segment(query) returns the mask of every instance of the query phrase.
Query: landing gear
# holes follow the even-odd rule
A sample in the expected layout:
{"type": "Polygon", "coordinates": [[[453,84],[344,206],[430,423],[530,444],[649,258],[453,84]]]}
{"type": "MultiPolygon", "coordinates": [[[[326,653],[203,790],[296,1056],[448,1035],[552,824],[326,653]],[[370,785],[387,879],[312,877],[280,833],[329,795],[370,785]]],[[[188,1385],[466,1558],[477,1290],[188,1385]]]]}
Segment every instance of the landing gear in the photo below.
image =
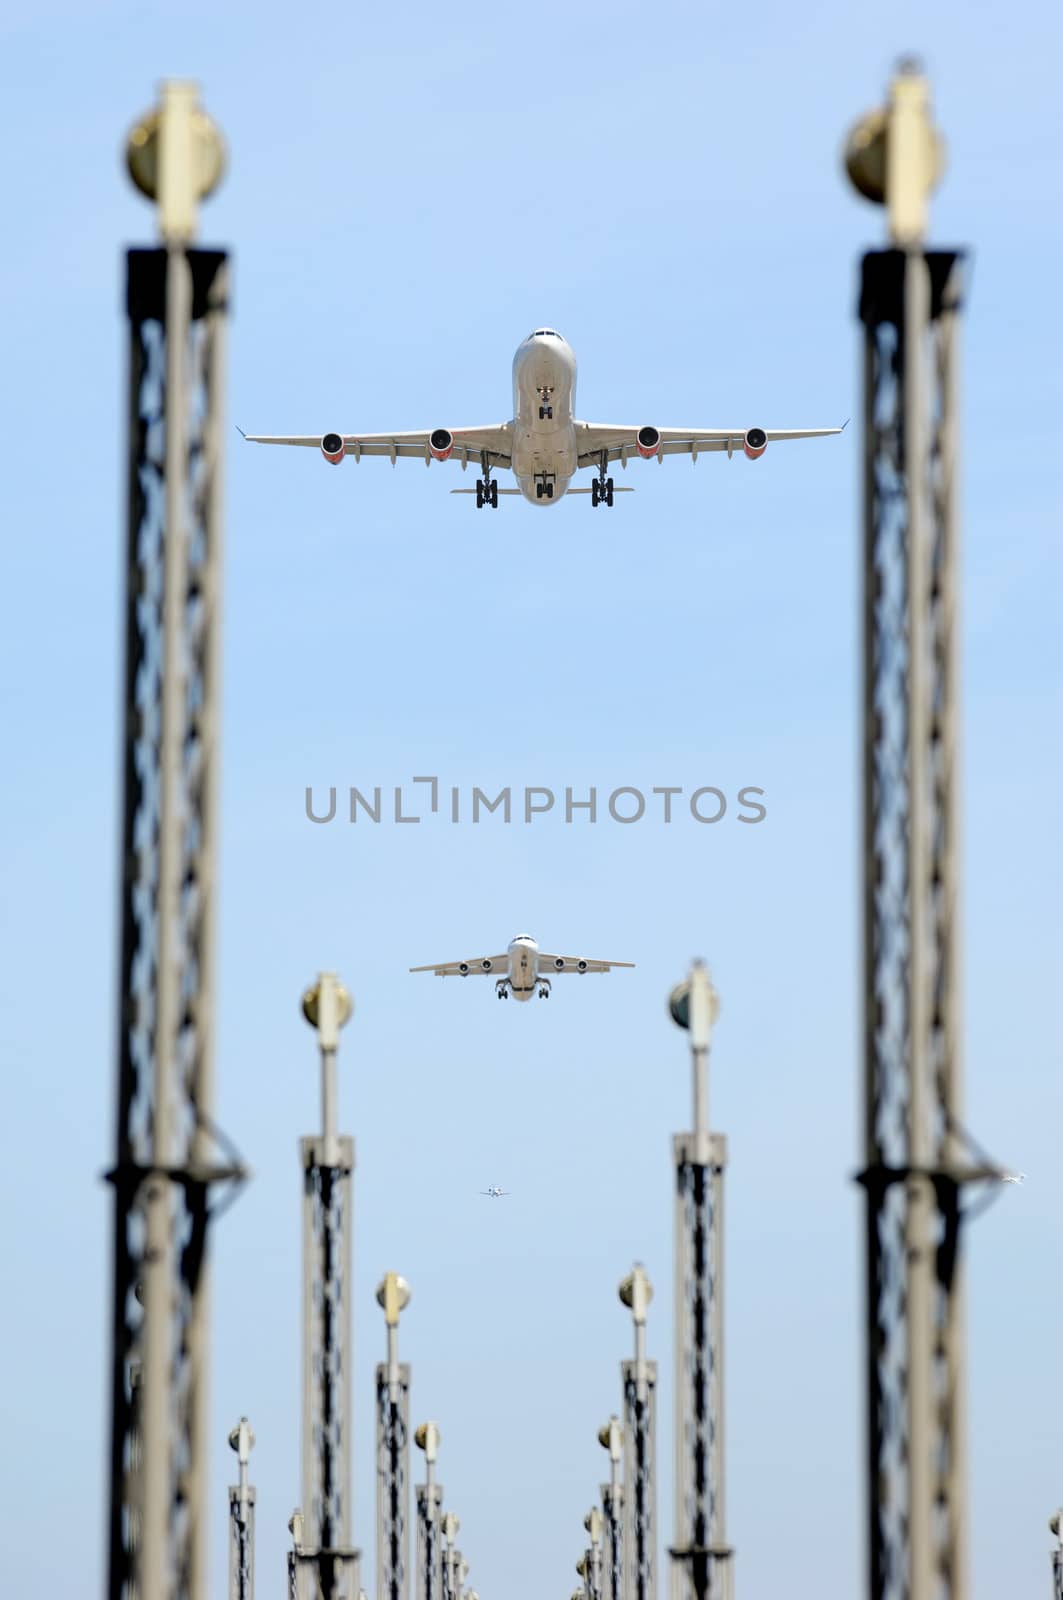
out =
{"type": "Polygon", "coordinates": [[[603,503],[612,508],[614,501],[614,486],[612,478],[605,475],[608,462],[607,454],[603,451],[600,457],[599,476],[591,482],[591,502],[593,507],[603,503]]]}
{"type": "Polygon", "coordinates": [[[550,990],[549,986],[541,986],[539,989],[539,998],[546,999],[550,997],[550,990]]]}
{"type": "Polygon", "coordinates": [[[485,451],[481,458],[484,477],[476,480],[476,505],[479,510],[488,504],[497,510],[498,504],[498,482],[490,476],[490,464],[488,455],[485,451]]]}
{"type": "Polygon", "coordinates": [[[554,484],[553,480],[543,475],[536,480],[536,495],[537,499],[541,499],[546,498],[551,500],[554,496],[554,484]]]}
{"type": "Polygon", "coordinates": [[[496,995],[500,1000],[504,1000],[508,998],[508,982],[502,981],[496,985],[496,995]]]}
{"type": "Polygon", "coordinates": [[[541,387],[538,391],[540,400],[539,415],[539,420],[552,420],[552,389],[548,387],[541,387]]]}

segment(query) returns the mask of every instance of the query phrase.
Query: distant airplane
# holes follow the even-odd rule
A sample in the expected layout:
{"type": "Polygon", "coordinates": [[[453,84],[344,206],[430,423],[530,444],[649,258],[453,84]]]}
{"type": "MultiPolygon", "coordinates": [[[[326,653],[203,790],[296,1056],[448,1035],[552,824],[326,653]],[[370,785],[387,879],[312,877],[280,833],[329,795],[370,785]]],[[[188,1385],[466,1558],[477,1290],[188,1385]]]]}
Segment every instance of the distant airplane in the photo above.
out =
{"type": "Polygon", "coordinates": [[[1010,1183],[1019,1184],[1023,1184],[1026,1174],[1021,1172],[1014,1173],[1008,1172],[1001,1172],[1001,1181],[1010,1183]]]}
{"type": "Polygon", "coordinates": [[[481,1195],[488,1197],[495,1198],[503,1197],[507,1196],[510,1192],[501,1190],[501,1188],[492,1186],[486,1191],[480,1191],[481,1195]]]}
{"type": "Polygon", "coordinates": [[[551,504],[568,492],[590,494],[592,506],[613,504],[615,486],[606,469],[611,462],[655,458],[686,453],[695,463],[700,453],[726,451],[729,460],[737,450],[753,461],[763,456],[769,442],[829,436],[843,429],[766,430],[757,427],[717,429],[595,424],[575,420],[576,361],[570,346],[556,330],[539,327],[518,347],[513,364],[513,421],[481,427],[381,434],[318,434],[306,436],[249,436],[240,431],[249,442],[319,448],[327,462],[339,465],[346,455],[388,457],[394,467],[398,457],[441,462],[456,458],[464,469],[472,459],[483,472],[474,489],[452,489],[452,493],[475,494],[478,508],[498,506],[498,495],[522,495],[533,504],[551,504]],[[519,487],[500,489],[492,473],[494,466],[514,472],[519,487]],[[569,488],[577,470],[592,467],[597,475],[588,487],[569,488]]]}
{"type": "Polygon", "coordinates": [[[552,974],[568,973],[601,973],[616,967],[634,968],[635,963],[599,961],[553,955],[540,951],[536,941],[529,935],[518,935],[511,941],[504,955],[411,968],[410,972],[432,972],[440,976],[489,975],[500,971],[504,974],[496,978],[496,993],[499,999],[507,998],[511,991],[518,1001],[529,1001],[538,985],[539,998],[548,998],[551,990],[551,980],[543,971],[548,968],[552,974]]]}

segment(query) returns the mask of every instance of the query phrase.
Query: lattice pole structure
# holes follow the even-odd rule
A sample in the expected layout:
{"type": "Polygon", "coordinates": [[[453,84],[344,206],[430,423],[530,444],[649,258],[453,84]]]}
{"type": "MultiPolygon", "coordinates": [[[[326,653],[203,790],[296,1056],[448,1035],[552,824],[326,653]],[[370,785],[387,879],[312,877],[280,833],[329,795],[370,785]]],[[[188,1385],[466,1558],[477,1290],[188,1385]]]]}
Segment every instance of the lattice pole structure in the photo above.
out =
{"type": "Polygon", "coordinates": [[[352,1014],[351,998],[334,974],[326,973],[303,995],[303,1016],[317,1030],[321,1064],[322,1132],[300,1141],[303,1182],[303,1354],[302,1537],[294,1550],[300,1600],[358,1600],[360,1553],[352,1545],[352,1387],[353,1355],[351,1316],[353,1170],[355,1160],[354,1139],[336,1133],[337,1099],[336,1060],[340,1030],[352,1014]]]}
{"type": "Polygon", "coordinates": [[[601,1543],[603,1528],[602,1513],[598,1507],[592,1507],[584,1519],[584,1526],[590,1537],[590,1543],[577,1565],[577,1571],[584,1580],[585,1600],[603,1600],[603,1569],[601,1543]]]}
{"type": "Polygon", "coordinates": [[[460,1600],[460,1591],[461,1585],[460,1570],[461,1556],[456,1547],[455,1541],[460,1528],[460,1520],[453,1512],[446,1512],[441,1519],[440,1526],[442,1537],[442,1590],[443,1600],[460,1600]]]}
{"type": "Polygon", "coordinates": [[[656,1552],[657,1530],[656,1503],[656,1363],[645,1358],[645,1327],[647,1310],[654,1291],[642,1266],[638,1264],[619,1287],[619,1298],[632,1312],[635,1335],[635,1359],[621,1364],[623,1402],[624,1492],[624,1529],[623,1570],[624,1600],[656,1600],[656,1552]]]}
{"type": "Polygon", "coordinates": [[[124,755],[116,1161],[108,1176],[115,1192],[109,1565],[109,1600],[197,1600],[205,1594],[205,1498],[207,1458],[207,1237],[212,1187],[246,1174],[213,1126],[214,971],[222,525],[220,445],[228,271],[226,252],[193,249],[198,204],[222,175],[222,142],[189,84],[165,84],[160,108],[135,127],[128,145],[129,170],[140,189],[157,201],[162,247],[127,252],[127,311],[130,327],[129,503],[126,584],[124,755]]]}
{"type": "Polygon", "coordinates": [[[409,1286],[398,1274],[388,1273],[377,1289],[377,1299],[385,1313],[387,1329],[387,1361],[376,1368],[377,1421],[377,1600],[408,1600],[409,1546],[408,1520],[409,1478],[409,1406],[410,1368],[398,1361],[398,1328],[400,1314],[410,1300],[409,1286]]]}
{"type": "Polygon", "coordinates": [[[604,1522],[604,1545],[602,1575],[602,1588],[603,1600],[623,1600],[623,1489],[620,1476],[623,1441],[622,1430],[618,1418],[614,1415],[599,1432],[599,1443],[608,1451],[610,1459],[610,1483],[601,1485],[601,1500],[604,1522]]]}
{"type": "Polygon", "coordinates": [[[245,1417],[229,1435],[230,1446],[237,1453],[239,1465],[238,1485],[230,1487],[229,1496],[230,1517],[229,1566],[229,1600],[254,1600],[254,1541],[255,1491],[248,1481],[249,1454],[255,1443],[254,1433],[245,1417]]]}
{"type": "Polygon", "coordinates": [[[693,1133],[676,1136],[673,1142],[675,1170],[675,1543],[672,1549],[672,1600],[731,1600],[732,1553],[725,1540],[723,1337],[723,1178],[727,1156],[725,1136],[708,1131],[708,1063],[711,1029],[720,1007],[705,965],[696,961],[688,978],[671,993],[670,1008],[674,1020],[690,1033],[693,1075],[693,1133]]]}
{"type": "Polygon", "coordinates": [[[861,194],[887,203],[892,248],[863,257],[859,314],[865,331],[864,722],[864,956],[865,1168],[859,1176],[867,1195],[867,1356],[869,1531],[869,1593],[873,1600],[962,1600],[966,1594],[962,1304],[959,1241],[962,1185],[1001,1174],[965,1163],[961,1110],[958,787],[957,475],[956,354],[963,274],[962,253],[924,250],[927,199],[942,167],[941,146],[930,120],[928,87],[913,63],[903,63],[891,86],[889,107],[856,126],[848,146],[848,171],[861,194]]]}
{"type": "Polygon", "coordinates": [[[444,1587],[441,1528],[443,1489],[435,1480],[435,1465],[442,1434],[435,1422],[427,1422],[417,1427],[414,1443],[424,1452],[426,1464],[426,1483],[416,1488],[417,1516],[417,1565],[416,1600],[443,1600],[444,1587]]]}

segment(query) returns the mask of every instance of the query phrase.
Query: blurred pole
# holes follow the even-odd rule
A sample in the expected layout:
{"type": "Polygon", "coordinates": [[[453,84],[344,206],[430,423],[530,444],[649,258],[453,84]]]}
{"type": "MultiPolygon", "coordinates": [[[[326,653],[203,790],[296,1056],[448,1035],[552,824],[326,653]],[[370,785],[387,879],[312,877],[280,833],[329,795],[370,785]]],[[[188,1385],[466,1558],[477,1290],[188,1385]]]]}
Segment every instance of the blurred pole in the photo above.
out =
{"type": "Polygon", "coordinates": [[[130,333],[123,809],[116,1161],[108,1176],[115,1193],[108,1595],[116,1600],[199,1600],[205,1593],[205,1496],[207,1440],[207,1226],[212,1185],[246,1176],[238,1159],[217,1160],[212,1120],[213,1002],[221,579],[221,425],[224,337],[228,308],[228,261],[225,252],[194,249],[198,204],[220,181],[224,158],[221,135],[199,107],[194,85],[165,83],[159,107],[134,127],[126,147],[130,176],[157,207],[161,246],[127,252],[127,311],[130,333]]]}
{"type": "Polygon", "coordinates": [[[254,1600],[254,1527],[255,1491],[248,1481],[249,1454],[255,1443],[255,1436],[246,1418],[241,1418],[240,1424],[229,1435],[230,1446],[237,1453],[239,1465],[238,1485],[230,1487],[229,1600],[254,1600]]]}
{"type": "Polygon", "coordinates": [[[353,1013],[351,998],[334,974],[324,972],[302,998],[303,1016],[317,1031],[321,1070],[322,1132],[316,1137],[304,1137],[300,1144],[303,1179],[303,1330],[302,1537],[295,1552],[297,1570],[312,1575],[318,1600],[356,1600],[359,1589],[359,1552],[352,1547],[351,1398],[353,1359],[351,1324],[353,1138],[337,1133],[336,1061],[340,1029],[353,1013]]]}
{"type": "Polygon", "coordinates": [[[624,1535],[623,1576],[625,1600],[656,1600],[656,1363],[645,1359],[645,1316],[654,1291],[642,1266],[637,1262],[632,1273],[622,1281],[618,1291],[620,1301],[632,1311],[635,1337],[635,1360],[621,1363],[624,1410],[623,1438],[624,1452],[624,1535]]]}
{"type": "Polygon", "coordinates": [[[409,1285],[398,1274],[388,1273],[377,1289],[377,1300],[385,1312],[387,1335],[387,1362],[376,1367],[377,1414],[377,1549],[376,1560],[378,1600],[408,1600],[409,1541],[408,1530],[409,1436],[409,1404],[410,1368],[398,1362],[398,1318],[410,1299],[409,1285]]]}
{"type": "Polygon", "coordinates": [[[443,1582],[443,1600],[458,1600],[459,1584],[457,1564],[461,1559],[454,1542],[460,1529],[460,1521],[454,1513],[448,1512],[441,1518],[441,1528],[443,1545],[442,1558],[443,1582]]]}
{"type": "Polygon", "coordinates": [[[590,1545],[585,1551],[582,1563],[586,1586],[587,1600],[603,1600],[602,1560],[601,1543],[603,1527],[602,1513],[597,1507],[593,1507],[584,1518],[584,1526],[590,1537],[590,1545]]]}
{"type": "Polygon", "coordinates": [[[1050,1530],[1056,1535],[1057,1543],[1056,1547],[1052,1554],[1053,1600],[1063,1600],[1063,1511],[1057,1511],[1050,1520],[1050,1530]]]}
{"type": "Polygon", "coordinates": [[[603,1600],[623,1600],[623,1567],[622,1550],[623,1528],[623,1490],[620,1477],[623,1437],[618,1417],[613,1416],[599,1432],[599,1442],[610,1454],[610,1482],[601,1486],[601,1499],[604,1517],[604,1544],[602,1583],[603,1600]]]}
{"type": "Polygon", "coordinates": [[[442,1539],[441,1525],[443,1489],[435,1480],[435,1465],[441,1438],[440,1430],[433,1421],[419,1425],[415,1435],[415,1444],[424,1452],[426,1464],[426,1484],[417,1486],[417,1600],[443,1600],[442,1539]]]}
{"type": "Polygon", "coordinates": [[[963,253],[925,251],[929,196],[943,169],[943,147],[931,121],[928,84],[916,64],[905,60],[891,83],[888,106],[864,118],[849,135],[846,170],[859,192],[887,207],[890,247],[863,256],[859,314],[865,330],[864,641],[864,887],[865,1169],[859,1176],[867,1195],[867,1326],[869,1593],[873,1600],[961,1600],[966,1594],[962,1296],[959,1247],[961,1185],[980,1176],[964,1161],[961,1110],[958,788],[959,683],[956,360],[963,277],[963,253]]]}
{"type": "Polygon", "coordinates": [[[675,1171],[675,1376],[675,1543],[672,1549],[672,1600],[730,1600],[732,1551],[726,1544],[724,1460],[723,1313],[724,1296],[723,1241],[723,1177],[727,1156],[725,1136],[708,1132],[708,1061],[712,1027],[719,1012],[719,1000],[703,962],[694,962],[689,978],[672,991],[668,1005],[674,1021],[690,1033],[693,1087],[693,1131],[673,1140],[675,1171]]]}

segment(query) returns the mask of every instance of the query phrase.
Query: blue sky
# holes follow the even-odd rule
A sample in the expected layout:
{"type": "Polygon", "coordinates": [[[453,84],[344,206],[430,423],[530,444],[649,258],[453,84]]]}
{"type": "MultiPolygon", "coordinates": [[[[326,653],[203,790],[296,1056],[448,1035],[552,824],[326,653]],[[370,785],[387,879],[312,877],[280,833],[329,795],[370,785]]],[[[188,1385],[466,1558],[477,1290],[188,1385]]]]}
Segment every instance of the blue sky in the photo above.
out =
{"type": "Polygon", "coordinates": [[[880,100],[897,54],[924,55],[949,153],[931,235],[975,252],[962,352],[966,1121],[994,1156],[1027,1172],[967,1235],[972,1596],[1038,1593],[1048,1584],[1048,1516],[1060,1501],[1058,919],[1060,501],[1055,422],[1063,409],[1050,279],[1060,252],[1058,18],[1050,6],[894,5],[889,20],[838,4],[739,11],[684,4],[380,9],[303,21],[289,7],[58,4],[2,24],[9,247],[3,254],[1,691],[11,760],[4,790],[0,1045],[9,1091],[1,1141],[8,1282],[0,1487],[10,1591],[95,1596],[103,1579],[111,1197],[97,1177],[112,1159],[125,355],[122,248],[153,239],[153,216],[123,175],[122,139],[165,75],[195,77],[231,149],[226,183],[203,211],[202,243],[230,246],[235,270],[227,403],[224,719],[217,1115],[256,1173],[213,1237],[211,1583],[224,1593],[229,1429],[244,1412],[254,1423],[260,1584],[279,1585],[299,1466],[299,1137],[318,1125],[316,1061],[298,997],[320,968],[338,969],[357,1001],[341,1054],[341,1125],[356,1135],[356,1531],[373,1593],[372,1368],[385,1349],[374,1285],[391,1268],[412,1283],[401,1352],[413,1365],[413,1416],[442,1424],[440,1472],[482,1600],[568,1594],[605,1459],[594,1435],[615,1408],[632,1333],[615,1286],[638,1258],[656,1285],[648,1348],[660,1362],[661,1550],[671,1537],[671,1134],[689,1125],[688,1057],[664,1001],[694,954],[708,958],[724,1002],[712,1063],[712,1122],[727,1133],[727,1527],[741,1594],[853,1595],[863,1582],[862,1207],[850,1176],[859,1164],[858,546],[860,338],[853,314],[859,252],[882,241],[883,219],[846,187],[839,156],[848,125],[880,100]],[[508,418],[512,349],[543,322],[564,332],[579,358],[581,416],[662,425],[818,427],[856,418],[842,439],[769,451],[764,461],[632,466],[637,493],[596,514],[583,496],[543,513],[514,500],[479,516],[445,471],[241,448],[231,421],[262,433],[455,426],[508,418]],[[639,822],[312,826],[303,815],[304,786],[392,787],[429,772],[458,787],[764,787],[763,825],[639,822]],[[515,932],[638,966],[525,1008],[492,1006],[489,989],[406,976],[409,965],[502,948],[515,932]],[[514,1192],[485,1208],[488,1182],[514,1192]]]}

